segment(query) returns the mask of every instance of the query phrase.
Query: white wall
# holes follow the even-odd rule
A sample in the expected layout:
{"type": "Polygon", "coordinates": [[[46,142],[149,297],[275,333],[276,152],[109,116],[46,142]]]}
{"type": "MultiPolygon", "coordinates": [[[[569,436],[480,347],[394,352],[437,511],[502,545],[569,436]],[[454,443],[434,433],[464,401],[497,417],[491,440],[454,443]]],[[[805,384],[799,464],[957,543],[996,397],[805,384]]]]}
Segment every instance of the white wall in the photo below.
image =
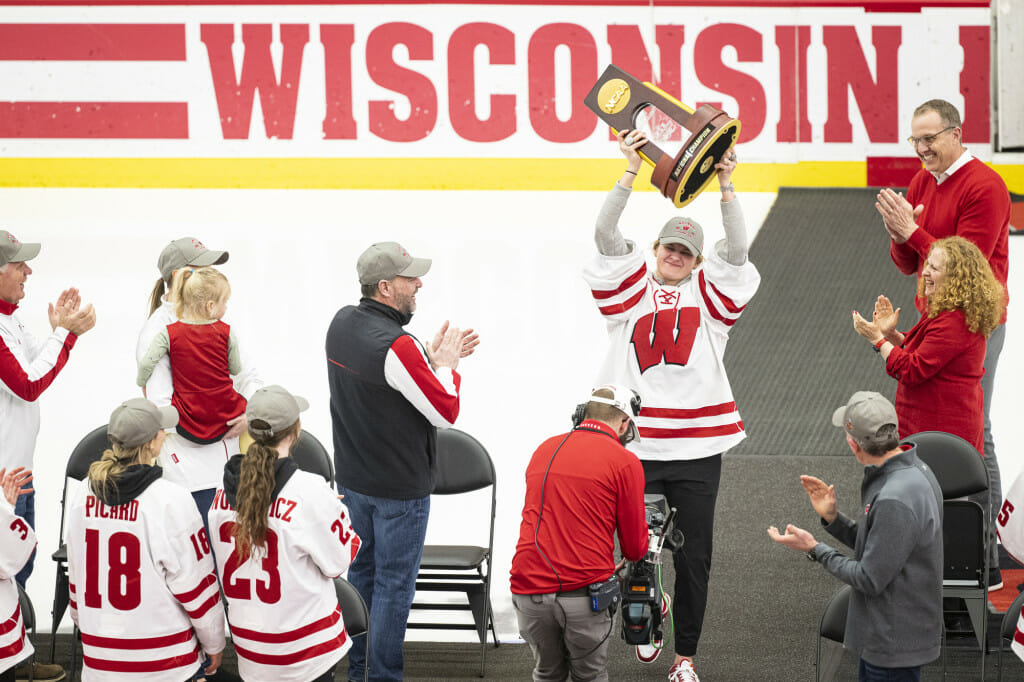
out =
{"type": "MultiPolygon", "coordinates": [[[[40,556],[28,587],[45,630],[55,570],[48,556],[58,545],[59,507],[66,458],[80,437],[107,419],[114,405],[139,393],[133,382],[135,337],[145,317],[147,296],[158,275],[155,265],[160,250],[170,239],[189,234],[232,255],[222,268],[234,287],[227,315],[268,383],[279,383],[311,400],[303,424],[329,447],[331,436],[323,343],[326,328],[336,309],[359,298],[353,263],[360,252],[372,241],[396,239],[416,255],[435,259],[418,299],[419,311],[409,328],[421,338],[429,338],[444,319],[477,328],[483,340],[476,354],[462,362],[463,404],[458,426],[479,438],[495,458],[499,479],[494,598],[501,635],[515,636],[506,579],[517,535],[523,495],[523,471],[532,451],[545,437],[566,430],[573,407],[586,395],[605,346],[603,326],[578,272],[593,250],[592,225],[604,193],[134,190],[68,190],[0,189],[4,227],[23,241],[42,241],[43,249],[33,265],[20,315],[36,334],[47,328],[45,306],[66,286],[75,285],[98,310],[98,326],[79,341],[64,372],[41,398],[43,421],[35,458],[40,556]]],[[[1023,468],[1012,447],[1021,431],[1014,407],[1022,402],[1020,354],[1024,325],[1012,311],[995,403],[994,420],[1005,475],[1023,468]]],[[[622,223],[626,235],[647,244],[673,210],[663,197],[648,191],[635,195],[622,223]]],[[[466,510],[437,503],[428,542],[457,542],[484,528],[482,518],[467,518],[466,510]]],[[[706,227],[708,244],[719,237],[718,193],[708,192],[685,210],[706,227]]],[[[774,200],[774,194],[741,194],[752,238],[774,200]]],[[[1022,240],[1013,240],[1015,262],[1024,257],[1022,240]]],[[[1019,266],[1010,288],[1024,293],[1019,266]]]]}

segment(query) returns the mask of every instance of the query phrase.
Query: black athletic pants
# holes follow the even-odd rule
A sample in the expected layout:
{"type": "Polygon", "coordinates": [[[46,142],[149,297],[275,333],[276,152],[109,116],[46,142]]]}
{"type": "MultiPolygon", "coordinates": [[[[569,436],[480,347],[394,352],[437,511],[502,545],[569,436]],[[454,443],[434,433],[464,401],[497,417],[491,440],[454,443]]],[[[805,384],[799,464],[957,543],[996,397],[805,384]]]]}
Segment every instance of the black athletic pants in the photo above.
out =
{"type": "Polygon", "coordinates": [[[676,654],[693,657],[696,653],[706,609],[712,550],[714,515],[721,473],[721,454],[696,460],[656,461],[642,461],[646,479],[645,494],[665,494],[670,507],[676,508],[675,527],[682,531],[685,538],[683,548],[674,554],[675,580],[672,608],[676,654]]]}

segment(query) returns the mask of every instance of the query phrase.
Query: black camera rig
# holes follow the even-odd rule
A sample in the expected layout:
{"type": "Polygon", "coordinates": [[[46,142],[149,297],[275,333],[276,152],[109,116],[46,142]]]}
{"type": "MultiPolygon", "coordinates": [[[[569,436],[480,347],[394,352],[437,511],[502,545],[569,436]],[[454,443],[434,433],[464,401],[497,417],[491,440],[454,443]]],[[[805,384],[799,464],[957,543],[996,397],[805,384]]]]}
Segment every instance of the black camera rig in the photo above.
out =
{"type": "Polygon", "coordinates": [[[621,586],[622,637],[629,644],[641,645],[662,639],[662,604],[663,600],[660,568],[661,552],[664,546],[673,552],[682,547],[684,540],[682,532],[673,526],[676,508],[669,508],[665,495],[644,495],[646,518],[649,536],[647,554],[641,560],[627,563],[621,586]]]}

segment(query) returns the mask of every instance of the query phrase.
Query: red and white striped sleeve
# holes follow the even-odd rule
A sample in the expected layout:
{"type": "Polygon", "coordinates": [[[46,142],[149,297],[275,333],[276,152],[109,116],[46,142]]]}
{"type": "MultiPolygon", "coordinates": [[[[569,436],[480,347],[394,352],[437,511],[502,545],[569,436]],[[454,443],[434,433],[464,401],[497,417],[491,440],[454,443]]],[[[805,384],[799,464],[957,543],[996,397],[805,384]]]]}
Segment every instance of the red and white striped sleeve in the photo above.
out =
{"type": "Polygon", "coordinates": [[[627,242],[632,251],[622,256],[610,256],[596,255],[583,271],[583,276],[602,315],[610,322],[623,322],[629,319],[631,311],[644,299],[648,285],[646,261],[633,242],[627,242]]]}
{"type": "Polygon", "coordinates": [[[1022,606],[1021,614],[1018,615],[1018,620],[1014,637],[1011,647],[1018,657],[1024,660],[1024,606],[1022,606]]]}
{"type": "Polygon", "coordinates": [[[727,333],[740,317],[746,306],[756,293],[760,283],[760,275],[755,266],[749,260],[742,265],[735,267],[706,251],[707,258],[702,268],[695,273],[699,294],[698,298],[703,315],[710,320],[712,326],[722,332],[727,333]]]}
{"type": "Polygon", "coordinates": [[[304,531],[295,540],[297,545],[303,548],[324,576],[332,579],[343,575],[348,569],[358,552],[360,545],[360,539],[351,525],[349,512],[347,508],[322,478],[310,476],[314,479],[304,490],[303,509],[311,514],[310,522],[304,531]]]}
{"type": "Polygon", "coordinates": [[[60,327],[41,343],[37,343],[26,334],[26,344],[30,357],[24,357],[24,353],[18,353],[9,347],[4,339],[0,337],[0,382],[11,393],[28,402],[33,402],[47,389],[67,362],[70,350],[77,340],[77,336],[60,327]]]}
{"type": "Polygon", "coordinates": [[[226,644],[224,623],[225,617],[210,544],[200,516],[194,505],[185,505],[183,499],[181,504],[165,505],[165,543],[154,538],[152,549],[155,561],[163,573],[167,587],[187,614],[203,649],[208,654],[214,654],[223,650],[226,644]]]}
{"type": "Polygon", "coordinates": [[[430,365],[424,349],[414,337],[405,333],[394,341],[386,354],[384,372],[387,383],[401,394],[437,428],[447,428],[454,425],[459,413],[461,376],[455,370],[443,367],[433,370],[430,365]]]}

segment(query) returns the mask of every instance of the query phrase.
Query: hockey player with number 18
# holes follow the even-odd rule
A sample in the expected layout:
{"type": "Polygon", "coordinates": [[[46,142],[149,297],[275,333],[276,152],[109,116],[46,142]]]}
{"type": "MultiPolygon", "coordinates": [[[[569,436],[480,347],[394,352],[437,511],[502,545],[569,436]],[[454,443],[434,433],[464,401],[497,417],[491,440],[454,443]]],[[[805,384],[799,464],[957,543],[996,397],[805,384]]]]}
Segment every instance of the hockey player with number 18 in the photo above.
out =
{"type": "Polygon", "coordinates": [[[194,676],[206,656],[205,672],[212,675],[219,665],[225,643],[224,615],[208,539],[202,521],[189,493],[178,485],[162,479],[162,469],[154,464],[166,436],[165,429],[177,425],[177,412],[172,406],[159,407],[142,397],[126,401],[111,414],[107,432],[113,447],[90,466],[86,485],[81,487],[70,505],[67,538],[70,614],[81,631],[83,650],[82,682],[99,681],[181,682],[194,676]]]}

